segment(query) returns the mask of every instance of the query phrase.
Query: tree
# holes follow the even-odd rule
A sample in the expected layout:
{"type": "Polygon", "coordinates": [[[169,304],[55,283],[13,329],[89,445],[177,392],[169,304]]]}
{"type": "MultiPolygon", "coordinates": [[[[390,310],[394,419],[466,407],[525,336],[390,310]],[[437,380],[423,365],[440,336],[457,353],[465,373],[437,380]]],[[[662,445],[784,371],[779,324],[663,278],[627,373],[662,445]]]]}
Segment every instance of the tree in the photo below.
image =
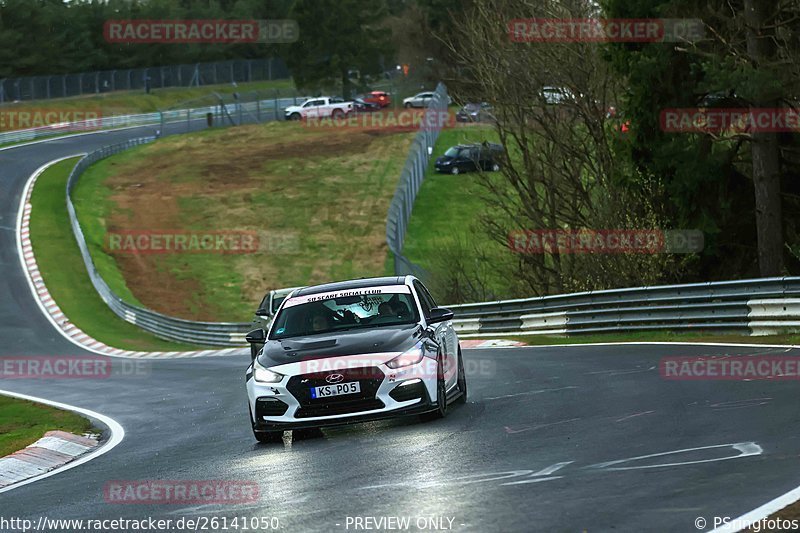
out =
{"type": "MultiPolygon", "coordinates": [[[[479,176],[493,211],[482,223],[494,240],[508,246],[509,234],[521,230],[640,230],[664,227],[653,206],[663,192],[642,183],[636,169],[630,164],[629,145],[606,114],[624,89],[624,79],[612,72],[602,56],[603,48],[594,43],[513,43],[507,29],[509,20],[529,16],[545,18],[585,18],[594,12],[592,1],[544,2],[529,0],[489,0],[475,3],[473,8],[454,24],[463,31],[451,45],[451,52],[470,77],[462,82],[465,101],[487,100],[494,106],[498,135],[508,154],[501,173],[486,173],[479,176]],[[564,99],[556,106],[543,99],[542,88],[547,86],[559,88],[564,99]]],[[[646,284],[668,277],[672,259],[663,254],[582,254],[546,253],[518,254],[516,270],[507,276],[526,281],[525,293],[543,294],[646,284]]]]}
{"type": "Polygon", "coordinates": [[[663,211],[681,227],[701,229],[706,235],[706,249],[693,270],[697,280],[781,275],[786,267],[797,270],[800,265],[790,251],[790,244],[798,242],[794,220],[800,212],[797,194],[798,163],[797,135],[760,132],[718,132],[675,134],[662,132],[657,120],[661,109],[702,106],[708,94],[724,94],[731,97],[729,107],[773,108],[796,104],[789,88],[799,84],[798,5],[797,0],[705,0],[697,3],[684,0],[604,0],[601,5],[609,18],[677,17],[702,19],[706,29],[706,38],[690,43],[614,44],[608,47],[612,66],[629,81],[624,107],[635,127],[632,139],[632,158],[646,180],[661,182],[668,194],[663,211]]]}
{"type": "Polygon", "coordinates": [[[298,22],[300,34],[299,40],[288,47],[287,63],[298,86],[313,90],[340,80],[342,87],[342,94],[346,99],[351,96],[352,84],[349,72],[356,69],[363,75],[381,73],[381,58],[391,53],[389,33],[381,24],[387,12],[385,3],[380,0],[366,3],[358,0],[297,0],[290,15],[298,22]]]}
{"type": "MultiPolygon", "coordinates": [[[[758,254],[761,276],[780,276],[783,272],[783,242],[780,179],[780,162],[778,140],[775,132],[754,132],[752,136],[752,166],[755,189],[756,218],[758,237],[758,254]]],[[[780,12],[777,0],[744,0],[744,17],[746,25],[746,48],[750,66],[754,69],[764,69],[771,74],[776,60],[776,27],[775,14],[780,12]]],[[[778,100],[765,85],[760,85],[754,100],[754,107],[776,108],[778,100]]]]}

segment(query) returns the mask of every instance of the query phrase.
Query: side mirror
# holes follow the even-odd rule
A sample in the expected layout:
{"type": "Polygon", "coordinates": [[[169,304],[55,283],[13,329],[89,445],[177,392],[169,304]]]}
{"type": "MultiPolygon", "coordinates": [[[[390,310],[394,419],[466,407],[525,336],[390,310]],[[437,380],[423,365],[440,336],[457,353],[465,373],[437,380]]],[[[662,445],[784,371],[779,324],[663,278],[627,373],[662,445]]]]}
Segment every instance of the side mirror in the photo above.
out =
{"type": "Polygon", "coordinates": [[[264,329],[261,328],[250,331],[245,337],[246,341],[250,344],[251,360],[255,360],[255,359],[258,354],[258,352],[266,341],[266,333],[264,329]]]}
{"type": "Polygon", "coordinates": [[[429,318],[426,320],[430,324],[437,323],[447,321],[453,319],[454,315],[454,312],[446,308],[439,307],[431,309],[429,318]]]}
{"type": "Polygon", "coordinates": [[[270,315],[269,314],[267,310],[262,308],[258,308],[260,309],[256,310],[255,315],[261,317],[267,317],[270,315]]]}

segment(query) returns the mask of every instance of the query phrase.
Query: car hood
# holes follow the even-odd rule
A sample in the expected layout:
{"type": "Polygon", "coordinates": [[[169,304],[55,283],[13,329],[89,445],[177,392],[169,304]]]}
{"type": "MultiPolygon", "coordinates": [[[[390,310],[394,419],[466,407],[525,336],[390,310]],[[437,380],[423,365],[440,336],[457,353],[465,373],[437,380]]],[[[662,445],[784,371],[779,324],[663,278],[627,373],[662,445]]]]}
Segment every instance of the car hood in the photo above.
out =
{"type": "Polygon", "coordinates": [[[304,361],[320,359],[368,354],[385,354],[385,356],[370,358],[370,361],[377,360],[384,362],[411,348],[420,340],[422,329],[416,324],[397,326],[389,326],[346,331],[328,335],[317,335],[267,341],[262,352],[258,357],[259,364],[265,367],[274,367],[282,365],[294,366],[304,361]]]}
{"type": "Polygon", "coordinates": [[[298,106],[287,106],[284,111],[287,113],[292,112],[297,112],[301,111],[302,107],[298,106]]]}
{"type": "Polygon", "coordinates": [[[454,160],[454,158],[449,156],[440,156],[436,159],[435,163],[437,164],[441,164],[450,162],[454,160]]]}

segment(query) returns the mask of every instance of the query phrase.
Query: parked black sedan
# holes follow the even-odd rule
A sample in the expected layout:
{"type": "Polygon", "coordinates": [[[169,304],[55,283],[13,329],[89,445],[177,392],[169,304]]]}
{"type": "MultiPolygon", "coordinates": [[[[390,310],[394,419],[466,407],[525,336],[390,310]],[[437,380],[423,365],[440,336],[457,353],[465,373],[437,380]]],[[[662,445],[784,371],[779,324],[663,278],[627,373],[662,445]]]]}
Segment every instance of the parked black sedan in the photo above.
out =
{"type": "Polygon", "coordinates": [[[372,102],[365,101],[364,99],[359,97],[354,99],[353,102],[354,110],[357,112],[373,112],[378,111],[382,108],[379,104],[372,102]]]}
{"type": "Polygon", "coordinates": [[[453,146],[435,161],[435,170],[440,173],[459,174],[465,172],[481,170],[488,171],[499,171],[501,167],[502,156],[504,152],[502,145],[491,143],[478,143],[453,146]]]}

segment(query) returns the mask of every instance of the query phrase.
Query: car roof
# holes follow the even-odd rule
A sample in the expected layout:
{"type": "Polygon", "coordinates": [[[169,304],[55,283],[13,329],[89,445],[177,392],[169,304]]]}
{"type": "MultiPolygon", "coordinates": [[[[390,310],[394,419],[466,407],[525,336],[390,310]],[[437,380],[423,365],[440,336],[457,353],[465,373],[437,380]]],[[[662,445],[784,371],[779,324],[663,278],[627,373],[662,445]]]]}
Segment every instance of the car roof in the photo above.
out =
{"type": "Polygon", "coordinates": [[[384,91],[371,91],[370,94],[377,95],[383,95],[388,94],[384,91]]]}
{"type": "Polygon", "coordinates": [[[293,287],[289,288],[275,289],[271,291],[270,292],[276,296],[282,296],[287,295],[298,289],[303,287],[293,287]]]}
{"type": "Polygon", "coordinates": [[[301,296],[320,293],[362,288],[384,285],[404,285],[406,281],[405,276],[393,276],[389,277],[384,277],[366,278],[336,282],[302,288],[294,293],[293,296],[301,296]]]}
{"type": "Polygon", "coordinates": [[[502,145],[497,143],[487,142],[486,144],[479,142],[467,144],[460,144],[450,147],[452,148],[456,148],[460,149],[467,148],[481,147],[496,148],[501,148],[502,150],[502,145]]]}

